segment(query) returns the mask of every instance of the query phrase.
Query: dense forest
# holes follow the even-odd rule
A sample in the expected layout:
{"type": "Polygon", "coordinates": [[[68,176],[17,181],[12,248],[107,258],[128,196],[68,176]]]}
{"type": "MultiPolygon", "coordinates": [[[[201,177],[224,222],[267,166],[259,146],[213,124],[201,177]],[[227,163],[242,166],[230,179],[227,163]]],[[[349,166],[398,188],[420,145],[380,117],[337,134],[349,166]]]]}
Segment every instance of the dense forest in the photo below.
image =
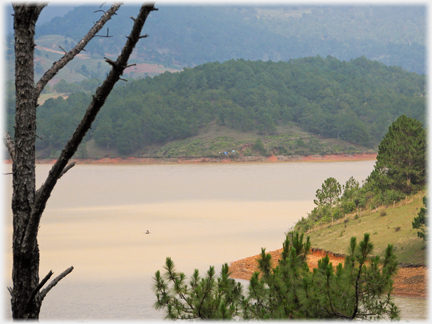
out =
{"type": "MultiPolygon", "coordinates": [[[[211,122],[244,132],[256,132],[262,134],[276,134],[276,126],[290,123],[300,126],[303,130],[326,137],[339,138],[355,144],[376,148],[391,123],[403,114],[425,123],[425,77],[361,57],[348,62],[332,58],[311,57],[284,62],[232,60],[222,63],[209,63],[177,73],[165,73],[158,76],[127,82],[115,89],[97,118],[87,139],[94,138],[98,145],[107,148],[116,147],[122,155],[129,155],[149,145],[195,136],[201,128],[211,122]]],[[[38,149],[58,150],[72,133],[90,100],[90,94],[82,91],[70,95],[66,98],[49,99],[38,108],[38,149]]],[[[13,97],[8,102],[8,130],[12,133],[13,97]]],[[[98,83],[86,81],[81,88],[89,90],[98,83]]],[[[54,89],[67,90],[68,84],[61,81],[54,89]]],[[[69,85],[76,90],[80,88],[79,84],[69,85]]]]}

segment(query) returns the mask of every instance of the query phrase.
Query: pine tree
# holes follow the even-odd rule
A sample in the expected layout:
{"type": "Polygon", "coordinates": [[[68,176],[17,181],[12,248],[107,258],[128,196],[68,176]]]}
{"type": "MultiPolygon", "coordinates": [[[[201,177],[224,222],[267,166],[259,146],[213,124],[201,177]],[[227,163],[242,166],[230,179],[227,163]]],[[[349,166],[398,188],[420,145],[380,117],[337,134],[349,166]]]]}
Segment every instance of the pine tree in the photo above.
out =
{"type": "Polygon", "coordinates": [[[201,278],[198,270],[195,270],[188,286],[184,273],[178,273],[171,258],[166,258],[165,274],[161,275],[160,271],[157,271],[154,278],[155,283],[154,288],[156,292],[157,302],[153,305],[157,309],[166,308],[167,313],[166,318],[171,319],[231,319],[238,314],[238,307],[242,294],[242,288],[240,283],[236,283],[235,280],[228,277],[228,264],[223,264],[219,279],[215,277],[215,272],[214,267],[210,267],[205,277],[201,278]]]}
{"type": "Polygon", "coordinates": [[[313,202],[318,206],[333,206],[339,201],[339,197],[341,194],[342,190],[341,186],[337,180],[332,177],[327,178],[322,185],[322,188],[316,191],[316,197],[317,199],[313,202]]]}
{"type": "Polygon", "coordinates": [[[340,263],[334,268],[327,255],[318,262],[318,267],[310,271],[306,261],[306,257],[311,245],[308,237],[304,242],[304,234],[288,233],[283,246],[282,256],[275,267],[272,266],[271,256],[262,249],[259,261],[259,270],[253,274],[246,294],[242,295],[241,285],[228,277],[228,265],[223,265],[220,278],[214,277],[214,267],[210,268],[205,278],[200,278],[196,269],[189,286],[185,284],[186,276],[182,273],[176,273],[171,259],[167,258],[164,276],[158,270],[154,278],[157,301],[154,308],[166,310],[167,318],[174,319],[232,319],[256,320],[273,319],[399,319],[399,311],[392,301],[391,294],[393,281],[392,276],[396,273],[397,263],[392,244],[388,246],[383,259],[377,256],[372,256],[373,248],[369,234],[365,234],[363,239],[358,245],[356,238],[352,238],[344,264],[340,263]]]}
{"type": "Polygon", "coordinates": [[[368,181],[375,180],[375,185],[383,191],[389,190],[393,190],[408,194],[414,192],[425,184],[426,174],[426,132],[419,121],[402,115],[390,126],[388,131],[379,146],[376,165],[368,181]]]}

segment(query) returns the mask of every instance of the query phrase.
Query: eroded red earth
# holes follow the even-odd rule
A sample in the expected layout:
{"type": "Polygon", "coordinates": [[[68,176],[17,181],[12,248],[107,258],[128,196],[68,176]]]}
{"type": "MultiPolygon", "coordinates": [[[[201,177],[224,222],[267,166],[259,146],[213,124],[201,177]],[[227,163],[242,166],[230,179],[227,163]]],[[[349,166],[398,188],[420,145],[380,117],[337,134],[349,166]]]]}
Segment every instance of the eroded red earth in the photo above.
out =
{"type": "MultiPolygon", "coordinates": [[[[427,268],[424,266],[417,266],[415,267],[399,267],[397,273],[394,278],[393,291],[393,295],[397,296],[426,298],[427,294],[427,268]]],[[[249,280],[254,272],[258,270],[258,264],[257,260],[261,255],[256,255],[230,263],[229,269],[233,278],[249,280]]],[[[334,267],[345,260],[344,256],[339,254],[334,254],[331,252],[318,249],[313,249],[307,257],[307,262],[310,269],[318,267],[318,261],[327,254],[334,267]]],[[[272,263],[277,265],[277,261],[281,258],[282,249],[279,250],[268,252],[272,257],[272,263]]]]}

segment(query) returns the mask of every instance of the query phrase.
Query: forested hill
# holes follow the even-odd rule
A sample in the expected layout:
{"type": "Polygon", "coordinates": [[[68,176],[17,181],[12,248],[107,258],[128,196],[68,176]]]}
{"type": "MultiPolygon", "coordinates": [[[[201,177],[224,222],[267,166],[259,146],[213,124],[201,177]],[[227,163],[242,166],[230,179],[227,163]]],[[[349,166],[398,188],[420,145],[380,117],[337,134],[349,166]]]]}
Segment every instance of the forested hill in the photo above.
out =
{"type": "MultiPolygon", "coordinates": [[[[426,74],[426,6],[416,5],[350,5],[271,5],[267,6],[259,5],[252,6],[226,5],[213,6],[207,5],[183,5],[179,6],[158,4],[159,10],[150,15],[144,30],[149,36],[146,40],[139,43],[135,52],[134,63],[156,63],[172,68],[192,67],[209,62],[222,62],[232,59],[286,61],[292,58],[299,58],[319,55],[323,57],[330,55],[341,60],[348,60],[362,56],[372,60],[377,60],[387,65],[395,65],[419,74],[426,74]]],[[[37,56],[42,68],[48,67],[63,53],[59,46],[67,50],[82,38],[86,32],[109,5],[79,5],[62,17],[57,17],[36,27],[37,56]],[[56,56],[54,50],[59,51],[56,56]]],[[[135,16],[138,9],[138,5],[123,5],[117,15],[109,22],[100,35],[106,35],[108,27],[111,38],[96,38],[88,44],[85,54],[95,61],[107,55],[117,55],[132,24],[131,16],[135,16]]],[[[72,68],[87,78],[91,73],[102,76],[105,72],[88,58],[72,68]],[[87,69],[80,71],[81,65],[85,65],[87,69]]],[[[13,36],[7,44],[12,52],[13,36]]]]}
{"type": "MultiPolygon", "coordinates": [[[[410,71],[425,73],[425,51],[426,9],[421,6],[235,6],[169,6],[159,5],[160,10],[150,17],[145,32],[151,36],[139,46],[138,52],[159,63],[193,66],[214,61],[222,62],[231,59],[270,60],[276,61],[318,55],[325,57],[329,55],[346,60],[364,55],[370,59],[378,60],[388,65],[398,65],[410,71]]],[[[94,19],[94,10],[89,10],[88,6],[82,6],[69,13],[64,19],[56,19],[39,27],[36,32],[41,35],[58,34],[77,39],[94,19]]],[[[88,51],[112,53],[113,48],[120,48],[116,42],[116,37],[122,41],[132,21],[128,18],[135,15],[138,6],[126,6],[119,11],[119,17],[110,21],[110,31],[114,37],[108,41],[101,39],[88,46],[88,51]]]]}
{"type": "MultiPolygon", "coordinates": [[[[425,77],[361,57],[347,62],[332,58],[310,57],[283,62],[232,60],[222,63],[209,63],[177,73],[165,73],[155,77],[131,81],[114,89],[88,135],[87,140],[93,138],[102,147],[116,147],[122,155],[126,155],[139,151],[153,144],[187,138],[197,134],[205,126],[214,122],[239,131],[263,134],[276,134],[276,125],[298,125],[305,131],[327,137],[338,138],[368,147],[376,147],[392,122],[403,114],[425,123],[425,77]]],[[[38,108],[38,136],[42,139],[37,142],[38,148],[59,148],[74,130],[90,99],[90,94],[76,93],[65,99],[50,99],[38,108]]]]}

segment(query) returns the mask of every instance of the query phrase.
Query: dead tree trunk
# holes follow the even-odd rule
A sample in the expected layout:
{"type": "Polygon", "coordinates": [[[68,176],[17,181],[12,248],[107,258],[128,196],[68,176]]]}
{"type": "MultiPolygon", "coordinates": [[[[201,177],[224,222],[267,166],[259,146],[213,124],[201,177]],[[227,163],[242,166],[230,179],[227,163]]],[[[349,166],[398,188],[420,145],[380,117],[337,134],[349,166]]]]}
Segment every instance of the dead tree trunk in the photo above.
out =
{"type": "Polygon", "coordinates": [[[15,146],[12,169],[13,175],[13,196],[12,200],[13,222],[13,268],[12,279],[14,284],[12,292],[12,309],[14,318],[37,318],[41,304],[34,299],[30,301],[32,293],[39,283],[39,252],[37,242],[32,242],[33,249],[27,253],[21,253],[21,245],[35,199],[35,147],[36,125],[36,105],[34,83],[34,69],[33,65],[35,24],[44,5],[24,6],[15,6],[14,24],[15,34],[15,76],[16,98],[15,133],[15,146]]]}
{"type": "Polygon", "coordinates": [[[43,89],[56,73],[78,54],[120,7],[120,4],[114,4],[100,19],[88,33],[71,51],[67,53],[49,69],[35,87],[34,78],[34,43],[35,25],[41,11],[46,4],[14,4],[15,56],[16,115],[15,122],[15,141],[6,133],[5,143],[12,159],[13,187],[12,207],[13,217],[13,265],[12,274],[13,288],[9,288],[11,296],[12,315],[14,319],[38,319],[42,302],[47,293],[63,278],[72,271],[73,267],[67,269],[53,280],[45,289],[41,290],[53,274],[51,270],[40,282],[39,277],[39,251],[37,237],[41,217],[51,193],[59,178],[72,167],[75,163],[68,164],[109,94],[127,66],[128,59],[139,39],[146,36],[139,36],[148,15],[151,11],[156,10],[152,4],[142,6],[138,16],[134,21],[134,25],[121,54],[116,61],[106,60],[113,68],[101,86],[97,90],[81,122],[73,135],[66,145],[57,161],[52,168],[44,184],[36,191],[35,161],[36,117],[37,99],[43,89]]]}

